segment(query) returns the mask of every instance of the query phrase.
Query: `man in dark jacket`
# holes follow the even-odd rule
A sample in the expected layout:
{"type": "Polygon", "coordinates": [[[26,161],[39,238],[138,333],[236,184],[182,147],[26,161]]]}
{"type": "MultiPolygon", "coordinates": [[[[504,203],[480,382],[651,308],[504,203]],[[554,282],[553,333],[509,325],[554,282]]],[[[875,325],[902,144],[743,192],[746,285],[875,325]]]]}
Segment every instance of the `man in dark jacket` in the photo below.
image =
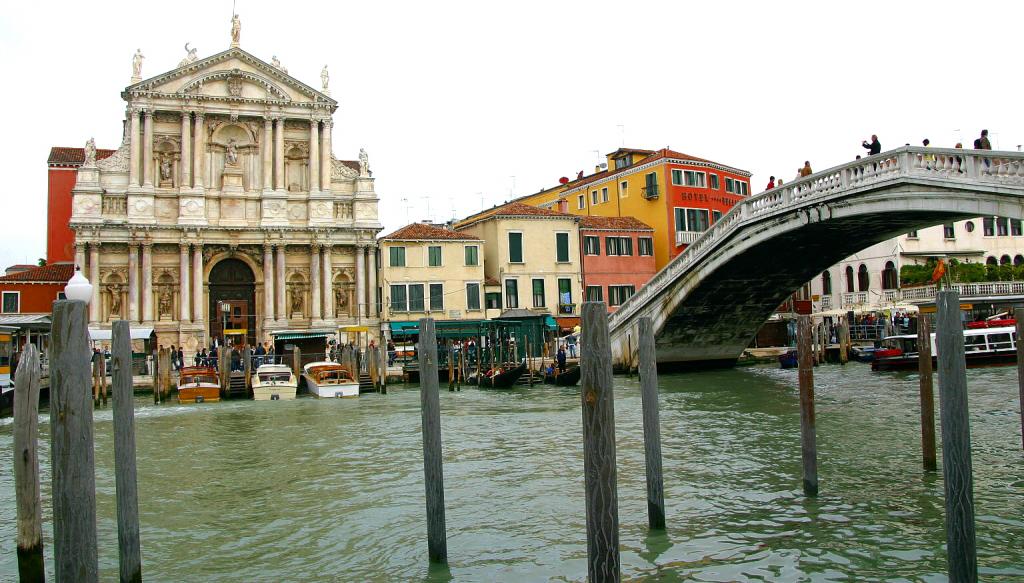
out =
{"type": "Polygon", "coordinates": [[[564,345],[559,345],[556,356],[559,372],[564,372],[566,367],[566,354],[564,345]]]}
{"type": "Polygon", "coordinates": [[[861,146],[868,149],[868,155],[870,156],[878,154],[881,152],[881,146],[879,141],[876,135],[871,135],[871,142],[863,141],[861,146]]]}

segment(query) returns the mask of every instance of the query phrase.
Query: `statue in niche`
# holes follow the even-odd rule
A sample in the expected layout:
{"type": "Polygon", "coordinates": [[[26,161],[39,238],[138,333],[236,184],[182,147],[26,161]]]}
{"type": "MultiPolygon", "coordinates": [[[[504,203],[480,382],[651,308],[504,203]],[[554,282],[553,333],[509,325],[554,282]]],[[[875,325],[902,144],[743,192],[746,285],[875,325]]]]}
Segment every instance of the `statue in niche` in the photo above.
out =
{"type": "Polygon", "coordinates": [[[321,72],[322,90],[325,94],[329,92],[328,86],[329,84],[329,79],[328,68],[325,64],[321,72]]]}
{"type": "Polygon", "coordinates": [[[241,28],[239,15],[233,14],[231,22],[231,46],[238,46],[240,39],[240,28],[241,28]]]}
{"type": "Polygon", "coordinates": [[[159,317],[162,318],[166,317],[170,319],[172,308],[172,295],[170,289],[165,288],[160,294],[159,301],[159,317]]]}
{"type": "Polygon", "coordinates": [[[291,291],[291,310],[293,314],[301,314],[303,306],[303,300],[301,291],[297,288],[293,288],[291,291]]]}
{"type": "Polygon", "coordinates": [[[169,155],[165,155],[161,158],[160,167],[160,177],[161,181],[171,181],[173,168],[169,155]]]}
{"type": "Polygon", "coordinates": [[[109,315],[111,320],[121,316],[121,286],[116,284],[109,286],[110,302],[109,307],[110,305],[109,315]]]}
{"type": "Polygon", "coordinates": [[[360,148],[359,154],[359,158],[360,176],[371,176],[368,160],[368,155],[364,149],[360,148]]]}
{"type": "Polygon", "coordinates": [[[141,49],[138,49],[133,57],[133,62],[132,64],[133,72],[132,79],[141,79],[141,70],[143,61],[145,58],[143,54],[141,53],[141,49]]]}
{"type": "Polygon", "coordinates": [[[84,149],[84,162],[83,166],[88,167],[95,167],[96,163],[96,148],[94,138],[90,138],[86,143],[84,149]]]}
{"type": "Polygon", "coordinates": [[[228,143],[225,155],[226,165],[231,166],[236,166],[238,161],[238,155],[237,148],[235,144],[235,140],[231,138],[228,143]]]}
{"type": "Polygon", "coordinates": [[[341,288],[335,288],[335,296],[336,314],[342,314],[346,312],[347,300],[347,291],[341,288]]]}

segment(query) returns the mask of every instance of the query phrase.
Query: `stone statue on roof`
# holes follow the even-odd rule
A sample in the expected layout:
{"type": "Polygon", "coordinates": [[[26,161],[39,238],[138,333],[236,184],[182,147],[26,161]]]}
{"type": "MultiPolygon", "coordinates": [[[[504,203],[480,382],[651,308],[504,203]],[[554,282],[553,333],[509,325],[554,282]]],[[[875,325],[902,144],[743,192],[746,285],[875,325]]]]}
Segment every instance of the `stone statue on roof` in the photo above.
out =
{"type": "Polygon", "coordinates": [[[90,138],[86,143],[84,149],[84,160],[83,167],[95,167],[96,163],[96,148],[94,138],[90,138]]]}
{"type": "Polygon", "coordinates": [[[143,54],[141,53],[141,49],[138,49],[133,57],[132,69],[133,68],[132,80],[134,81],[141,80],[141,70],[143,61],[145,58],[143,54]]]}
{"type": "Polygon", "coordinates": [[[239,15],[233,14],[231,22],[231,47],[238,47],[240,39],[240,28],[241,28],[239,15]]]}
{"type": "Polygon", "coordinates": [[[360,148],[359,155],[359,160],[360,176],[371,176],[368,160],[368,155],[364,148],[360,148]]]}
{"type": "Polygon", "coordinates": [[[321,72],[322,92],[329,95],[329,89],[328,87],[329,83],[329,79],[328,68],[325,64],[321,72]]]}
{"type": "Polygon", "coordinates": [[[198,60],[197,53],[197,49],[193,47],[191,49],[189,46],[189,42],[185,44],[186,56],[178,65],[179,68],[186,66],[198,60]]]}

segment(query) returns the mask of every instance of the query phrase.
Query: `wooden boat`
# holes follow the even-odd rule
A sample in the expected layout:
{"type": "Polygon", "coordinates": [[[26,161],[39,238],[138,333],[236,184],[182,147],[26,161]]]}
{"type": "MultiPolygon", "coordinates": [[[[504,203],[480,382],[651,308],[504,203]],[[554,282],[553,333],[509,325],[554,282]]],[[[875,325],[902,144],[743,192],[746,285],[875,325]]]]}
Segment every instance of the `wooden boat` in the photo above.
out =
{"type": "Polygon", "coordinates": [[[875,353],[879,350],[875,347],[863,346],[851,346],[850,351],[850,356],[856,361],[868,363],[873,362],[875,358],[875,353]]]}
{"type": "Polygon", "coordinates": [[[524,361],[518,365],[511,368],[500,368],[492,375],[480,375],[477,385],[483,388],[509,388],[513,386],[524,373],[527,367],[526,362],[524,361]]]}
{"type": "Polygon", "coordinates": [[[281,364],[264,364],[257,367],[251,381],[254,400],[290,400],[295,399],[298,382],[295,376],[289,367],[281,364]]]}
{"type": "Polygon", "coordinates": [[[321,398],[346,398],[359,396],[359,383],[352,375],[348,368],[335,362],[316,362],[305,365],[302,377],[305,382],[307,391],[312,395],[321,398]]]}
{"type": "Polygon", "coordinates": [[[558,386],[574,386],[579,383],[581,376],[581,370],[579,366],[572,366],[560,373],[556,372],[555,374],[545,374],[544,379],[544,384],[552,384],[558,386]]]}
{"type": "MultiPolygon", "coordinates": [[[[967,329],[963,331],[966,367],[973,367],[1015,364],[1017,360],[1016,349],[1016,326],[1003,326],[1001,327],[967,329]]],[[[918,370],[918,351],[916,335],[898,335],[884,338],[881,349],[875,351],[875,358],[872,362],[872,370],[918,370]]],[[[933,363],[937,364],[937,350],[935,334],[931,333],[931,342],[933,363]]]]}
{"type": "Polygon", "coordinates": [[[798,368],[798,351],[795,349],[790,349],[777,357],[781,368],[783,369],[798,368]]]}
{"type": "Polygon", "coordinates": [[[220,386],[217,371],[211,367],[201,367],[185,367],[179,370],[178,387],[178,399],[180,403],[190,403],[215,402],[220,400],[220,386]]]}

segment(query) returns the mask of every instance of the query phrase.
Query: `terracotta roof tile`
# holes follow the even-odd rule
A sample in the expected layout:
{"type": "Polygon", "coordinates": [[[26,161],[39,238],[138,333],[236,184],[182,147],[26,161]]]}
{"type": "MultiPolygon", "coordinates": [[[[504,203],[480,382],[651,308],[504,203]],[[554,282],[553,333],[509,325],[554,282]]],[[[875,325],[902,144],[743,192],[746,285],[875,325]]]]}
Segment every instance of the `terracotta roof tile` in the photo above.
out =
{"type": "Polygon", "coordinates": [[[74,273],[74,265],[71,263],[56,263],[27,270],[0,277],[0,282],[46,282],[65,283],[71,278],[74,273]]]}
{"type": "Polygon", "coordinates": [[[653,231],[654,229],[636,218],[631,216],[614,217],[592,216],[583,216],[580,222],[580,229],[628,230],[641,231],[653,231]]]}
{"type": "MultiPolygon", "coordinates": [[[[671,158],[711,164],[722,165],[722,164],[665,148],[652,152],[646,157],[636,161],[631,165],[624,168],[612,170],[605,170],[568,183],[565,188],[569,189],[585,185],[597,181],[601,180],[617,173],[629,170],[640,164],[646,164],[660,159],[671,158]]],[[[639,150],[633,150],[633,152],[643,152],[639,150]]]]}
{"type": "Polygon", "coordinates": [[[337,160],[337,161],[351,169],[359,173],[360,166],[358,161],[344,160],[337,160]]]}
{"type": "Polygon", "coordinates": [[[456,229],[464,228],[476,223],[498,217],[544,217],[567,218],[576,219],[577,215],[567,213],[563,213],[552,210],[525,204],[517,201],[514,201],[492,209],[474,215],[456,224],[456,229]]]}
{"type": "Polygon", "coordinates": [[[430,224],[420,223],[414,223],[401,228],[394,232],[381,238],[383,240],[481,240],[477,237],[454,231],[430,224]]]}
{"type": "MultiPolygon", "coordinates": [[[[85,159],[84,148],[64,147],[52,147],[47,162],[50,165],[63,166],[81,166],[85,159]]],[[[104,149],[97,149],[96,159],[101,160],[114,154],[116,150],[104,149]]]]}

